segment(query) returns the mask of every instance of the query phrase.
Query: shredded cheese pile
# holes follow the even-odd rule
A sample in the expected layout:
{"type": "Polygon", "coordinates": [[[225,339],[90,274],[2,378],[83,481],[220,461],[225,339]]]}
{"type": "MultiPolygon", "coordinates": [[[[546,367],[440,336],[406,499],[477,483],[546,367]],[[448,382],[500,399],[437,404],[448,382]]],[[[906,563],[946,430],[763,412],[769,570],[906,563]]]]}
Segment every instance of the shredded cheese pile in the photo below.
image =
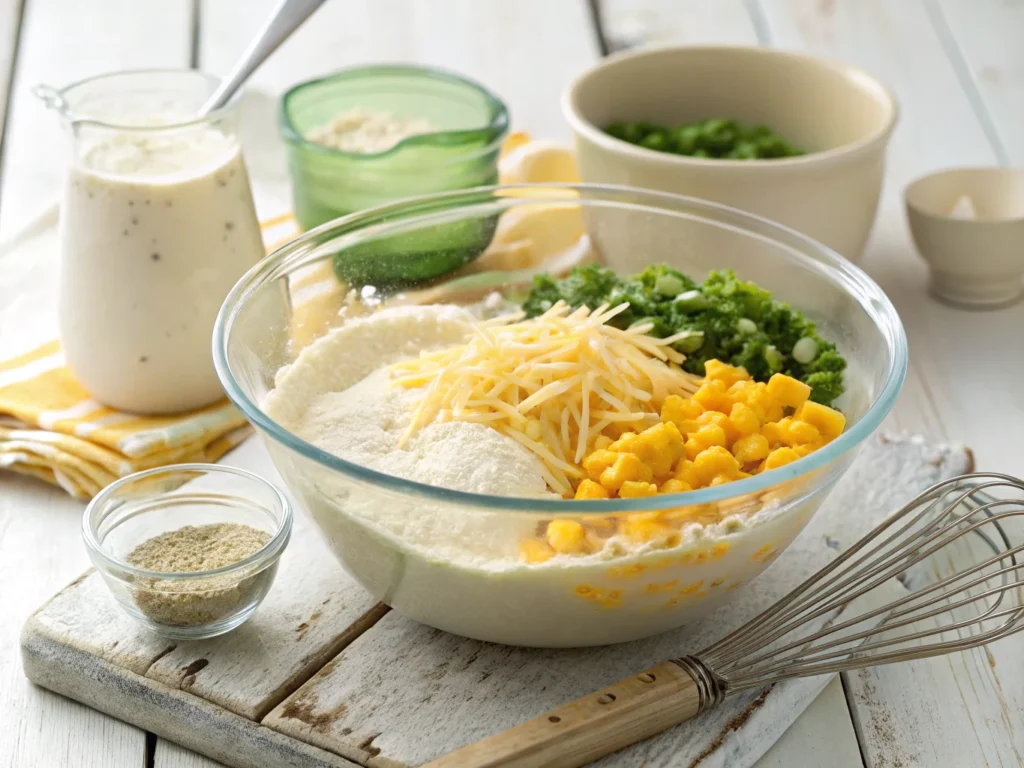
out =
{"type": "Polygon", "coordinates": [[[574,311],[562,301],[541,316],[524,321],[522,312],[476,323],[474,337],[466,344],[430,352],[392,366],[393,384],[409,388],[425,387],[424,395],[418,400],[402,445],[421,427],[437,419],[484,423],[522,444],[539,458],[546,469],[545,478],[552,490],[567,496],[585,475],[580,465],[600,436],[617,437],[628,430],[640,430],[655,422],[667,395],[695,392],[701,381],[678,368],[685,357],[670,346],[688,333],[659,339],[647,335],[652,326],[646,322],[622,331],[607,323],[629,307],[628,302],[612,308],[605,304],[592,312],[584,306],[574,311]]]}

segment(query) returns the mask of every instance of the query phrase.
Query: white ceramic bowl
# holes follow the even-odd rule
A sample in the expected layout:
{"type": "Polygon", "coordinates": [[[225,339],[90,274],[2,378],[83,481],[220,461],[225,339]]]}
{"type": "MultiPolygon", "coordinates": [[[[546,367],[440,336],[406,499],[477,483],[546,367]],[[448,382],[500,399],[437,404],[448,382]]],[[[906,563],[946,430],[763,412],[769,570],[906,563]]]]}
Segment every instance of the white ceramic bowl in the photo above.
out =
{"type": "Polygon", "coordinates": [[[975,308],[988,308],[1002,306],[1016,301],[1024,290],[1024,170],[998,167],[948,169],[927,175],[911,183],[905,191],[906,210],[912,235],[920,255],[930,265],[930,290],[938,298],[957,305],[975,308]],[[969,219],[954,214],[954,209],[964,197],[969,199],[974,213],[969,219]]]}
{"type": "Polygon", "coordinates": [[[747,210],[799,230],[855,261],[860,256],[874,220],[883,178],[885,149],[897,119],[897,102],[888,88],[865,72],[845,64],[783,51],[754,47],[690,46],[643,50],[610,57],[575,80],[563,95],[563,110],[573,132],[583,182],[623,184],[698,197],[747,210]],[[650,150],[613,138],[602,130],[614,121],[646,121],[670,125],[716,117],[729,118],[745,123],[765,124],[809,154],[790,158],[763,160],[728,160],[695,158],[650,150]]]}

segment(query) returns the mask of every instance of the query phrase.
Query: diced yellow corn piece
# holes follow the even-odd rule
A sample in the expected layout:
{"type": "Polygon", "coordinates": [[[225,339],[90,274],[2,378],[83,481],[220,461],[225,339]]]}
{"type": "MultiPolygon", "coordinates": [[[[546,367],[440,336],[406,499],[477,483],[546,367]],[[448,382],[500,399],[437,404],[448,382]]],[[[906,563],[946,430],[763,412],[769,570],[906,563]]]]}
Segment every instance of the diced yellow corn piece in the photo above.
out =
{"type": "Polygon", "coordinates": [[[600,484],[611,493],[618,492],[624,482],[629,481],[651,482],[653,476],[651,469],[636,456],[630,453],[623,453],[618,455],[614,463],[602,471],[600,477],[600,484]]]}
{"type": "Polygon", "coordinates": [[[767,386],[768,392],[774,400],[782,405],[795,409],[801,406],[809,398],[811,387],[792,377],[777,373],[769,379],[767,386]]]}
{"type": "Polygon", "coordinates": [[[696,419],[703,411],[702,405],[690,399],[685,399],[677,395],[670,395],[664,401],[661,413],[661,419],[664,421],[671,421],[675,423],[682,433],[683,430],[681,425],[684,421],[696,419]]]}
{"type": "Polygon", "coordinates": [[[671,547],[679,543],[680,535],[676,530],[664,524],[641,518],[630,516],[622,522],[620,529],[622,534],[634,542],[643,543],[656,541],[665,546],[671,547]]]}
{"type": "Polygon", "coordinates": [[[623,434],[614,442],[607,449],[614,452],[620,452],[633,453],[637,443],[638,433],[630,431],[623,434]]]}
{"type": "Polygon", "coordinates": [[[724,381],[727,387],[738,381],[750,379],[745,369],[732,366],[714,359],[705,362],[705,379],[724,381]]]}
{"type": "Polygon", "coordinates": [[[694,400],[707,410],[726,411],[732,406],[726,393],[726,386],[724,381],[706,378],[692,398],[694,400]]]}
{"type": "Polygon", "coordinates": [[[679,461],[676,466],[674,473],[675,478],[690,486],[691,490],[699,487],[699,480],[694,468],[693,461],[687,458],[679,461]]]}
{"type": "Polygon", "coordinates": [[[547,540],[552,549],[561,554],[573,554],[585,551],[585,532],[583,527],[580,523],[573,520],[560,519],[551,521],[547,527],[547,540]]]}
{"type": "Polygon", "coordinates": [[[681,493],[693,490],[689,483],[677,478],[672,478],[662,483],[658,491],[662,494],[681,493]]]}
{"type": "Polygon", "coordinates": [[[696,457],[705,447],[693,437],[689,437],[684,444],[685,456],[686,459],[692,462],[696,457]]]}
{"type": "Polygon", "coordinates": [[[799,458],[798,454],[791,448],[787,447],[780,447],[770,452],[765,460],[764,467],[766,471],[780,467],[795,461],[799,458]]]}
{"type": "Polygon", "coordinates": [[[819,442],[821,438],[821,434],[816,426],[803,421],[794,420],[784,432],[784,438],[788,445],[792,446],[819,442]]]}
{"type": "Polygon", "coordinates": [[[642,498],[657,495],[658,491],[658,487],[654,484],[649,482],[633,481],[625,481],[619,489],[619,498],[642,498]]]}
{"type": "Polygon", "coordinates": [[[713,477],[717,475],[732,475],[740,469],[736,458],[723,447],[715,445],[705,449],[694,460],[694,470],[698,478],[705,483],[710,483],[713,477]]]}
{"type": "Polygon", "coordinates": [[[660,423],[650,427],[639,434],[637,438],[639,448],[634,451],[652,470],[653,475],[659,476],[668,474],[677,459],[684,455],[684,440],[678,428],[672,421],[660,423]]]}
{"type": "Polygon", "coordinates": [[[773,402],[765,409],[765,413],[763,419],[764,422],[777,422],[784,417],[784,409],[783,405],[777,402],[773,402]]]}
{"type": "Polygon", "coordinates": [[[605,435],[599,435],[594,441],[594,449],[597,450],[606,449],[612,444],[613,440],[609,437],[605,435]]]}
{"type": "Polygon", "coordinates": [[[733,405],[728,418],[732,426],[738,435],[742,436],[754,434],[759,431],[761,425],[757,414],[746,404],[742,402],[738,402],[733,405]]]}
{"type": "Polygon", "coordinates": [[[609,467],[613,465],[619,456],[619,454],[613,451],[605,449],[598,449],[583,459],[582,466],[592,480],[598,480],[603,472],[609,467]]]}
{"type": "Polygon", "coordinates": [[[794,452],[801,458],[817,450],[821,445],[817,443],[807,443],[805,444],[797,445],[793,447],[794,452]]]}
{"type": "Polygon", "coordinates": [[[732,447],[732,451],[739,464],[743,465],[766,458],[770,449],[768,439],[762,434],[757,433],[748,435],[737,440],[732,447]]]}
{"type": "Polygon", "coordinates": [[[605,499],[609,498],[609,493],[605,488],[598,483],[590,479],[583,479],[576,490],[574,499],[605,499]]]}
{"type": "Polygon", "coordinates": [[[720,474],[713,477],[709,483],[710,486],[716,486],[724,484],[732,481],[734,477],[724,474],[720,474]]]}
{"type": "Polygon", "coordinates": [[[775,448],[782,444],[783,440],[782,431],[777,423],[768,422],[762,425],[761,429],[761,433],[766,439],[770,448],[775,448]]]}
{"type": "Polygon", "coordinates": [[[520,558],[524,561],[532,564],[544,562],[553,556],[554,552],[548,544],[542,541],[535,539],[525,539],[520,544],[520,558]]]}
{"type": "Polygon", "coordinates": [[[827,406],[812,401],[808,401],[803,404],[795,415],[798,420],[814,425],[829,442],[842,434],[845,427],[845,416],[840,412],[827,406]]]}
{"type": "Polygon", "coordinates": [[[699,429],[691,438],[704,448],[715,446],[725,447],[727,444],[727,437],[723,428],[716,424],[706,424],[699,429]]]}

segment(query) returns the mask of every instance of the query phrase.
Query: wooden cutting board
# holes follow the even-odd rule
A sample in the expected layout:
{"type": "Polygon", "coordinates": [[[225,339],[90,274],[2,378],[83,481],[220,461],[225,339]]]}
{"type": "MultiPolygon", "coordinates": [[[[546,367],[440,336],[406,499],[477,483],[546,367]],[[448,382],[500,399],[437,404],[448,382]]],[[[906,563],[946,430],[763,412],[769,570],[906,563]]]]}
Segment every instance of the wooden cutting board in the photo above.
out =
{"type": "MultiPolygon", "coordinates": [[[[573,650],[531,650],[487,644],[450,635],[410,621],[373,600],[338,564],[301,513],[272,591],[250,621],[231,634],[205,641],[175,642],[154,635],[137,626],[116,607],[97,573],[89,570],[30,616],[21,636],[24,669],[31,681],[237,768],[285,766],[407,768],[509,727],[669,657],[698,650],[786,592],[865,532],[881,517],[936,481],[971,470],[971,453],[961,446],[928,443],[922,439],[879,436],[869,440],[857,460],[795,543],[731,604],[703,622],[650,639],[610,647],[573,650]]],[[[603,761],[604,765],[749,767],[769,748],[829,681],[824,677],[784,683],[765,691],[729,699],[722,707],[603,761]]],[[[252,439],[224,460],[280,482],[260,442],[252,439]]]]}

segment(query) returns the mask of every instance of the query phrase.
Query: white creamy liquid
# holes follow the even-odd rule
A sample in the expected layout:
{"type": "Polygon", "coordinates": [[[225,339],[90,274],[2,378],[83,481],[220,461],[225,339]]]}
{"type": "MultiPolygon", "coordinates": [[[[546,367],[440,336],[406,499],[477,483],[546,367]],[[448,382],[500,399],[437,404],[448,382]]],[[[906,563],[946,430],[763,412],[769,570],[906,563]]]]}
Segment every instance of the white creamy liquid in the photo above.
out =
{"type": "Polygon", "coordinates": [[[265,253],[246,172],[237,142],[214,128],[201,127],[150,134],[105,131],[103,136],[81,143],[66,180],[61,215],[62,271],[60,278],[60,335],[66,359],[75,376],[96,399],[117,409],[145,413],[171,413],[208,405],[223,395],[212,364],[211,332],[222,301],[236,280],[265,253]]]}

